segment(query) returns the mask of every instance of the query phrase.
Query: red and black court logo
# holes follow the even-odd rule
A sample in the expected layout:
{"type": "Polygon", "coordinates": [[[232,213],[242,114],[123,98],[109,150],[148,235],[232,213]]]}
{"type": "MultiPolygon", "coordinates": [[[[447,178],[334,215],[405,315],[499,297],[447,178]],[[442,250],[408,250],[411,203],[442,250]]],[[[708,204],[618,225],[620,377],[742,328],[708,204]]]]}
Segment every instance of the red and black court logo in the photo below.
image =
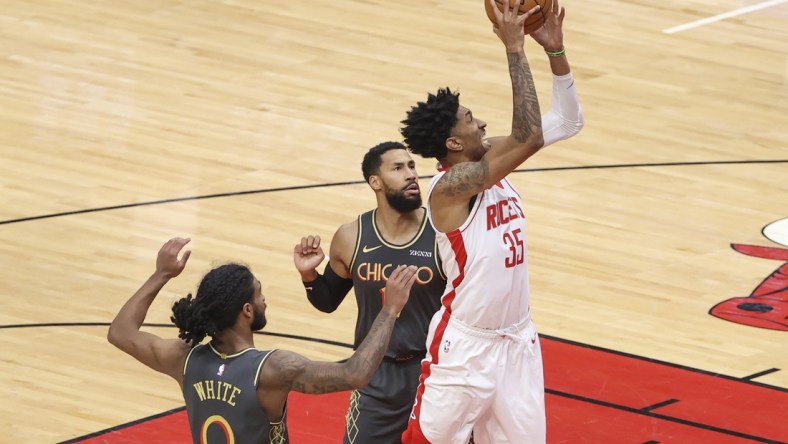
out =
{"type": "MultiPolygon", "coordinates": [[[[709,313],[719,318],[745,325],[776,330],[788,331],[788,249],[784,248],[739,244],[731,244],[733,249],[743,254],[759,258],[782,261],[781,265],[755,288],[748,297],[735,297],[722,302],[712,307],[709,313]]],[[[775,243],[788,247],[788,218],[784,218],[766,225],[762,232],[765,237],[775,243]]]]}

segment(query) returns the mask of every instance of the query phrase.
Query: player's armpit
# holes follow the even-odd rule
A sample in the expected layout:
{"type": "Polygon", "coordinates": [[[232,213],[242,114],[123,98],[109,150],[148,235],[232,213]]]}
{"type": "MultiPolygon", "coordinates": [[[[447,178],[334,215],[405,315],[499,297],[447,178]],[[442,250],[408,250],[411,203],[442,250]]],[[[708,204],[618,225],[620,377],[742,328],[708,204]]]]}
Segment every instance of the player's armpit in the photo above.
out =
{"type": "Polygon", "coordinates": [[[113,344],[139,361],[152,369],[170,376],[178,381],[182,381],[184,360],[191,347],[180,339],[165,339],[147,332],[137,331],[127,335],[121,340],[114,341],[113,344]]]}

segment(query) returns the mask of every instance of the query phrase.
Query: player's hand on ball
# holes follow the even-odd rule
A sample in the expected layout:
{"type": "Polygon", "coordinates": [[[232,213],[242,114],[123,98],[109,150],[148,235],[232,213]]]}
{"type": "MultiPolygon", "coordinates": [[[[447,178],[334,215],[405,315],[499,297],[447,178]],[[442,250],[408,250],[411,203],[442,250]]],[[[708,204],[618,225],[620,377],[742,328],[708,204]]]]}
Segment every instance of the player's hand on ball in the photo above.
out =
{"type": "Polygon", "coordinates": [[[507,5],[503,7],[503,11],[498,10],[494,0],[488,0],[492,7],[495,19],[494,33],[499,37],[506,47],[508,52],[515,52],[521,50],[524,42],[524,23],[531,15],[538,12],[540,7],[536,6],[527,12],[517,15],[523,0],[517,0],[511,8],[507,5]]]}
{"type": "Polygon", "coordinates": [[[545,22],[543,26],[530,34],[533,39],[547,51],[553,52],[560,51],[563,47],[563,37],[562,26],[565,15],[565,9],[559,6],[558,1],[554,0],[551,11],[546,14],[545,22]]]}

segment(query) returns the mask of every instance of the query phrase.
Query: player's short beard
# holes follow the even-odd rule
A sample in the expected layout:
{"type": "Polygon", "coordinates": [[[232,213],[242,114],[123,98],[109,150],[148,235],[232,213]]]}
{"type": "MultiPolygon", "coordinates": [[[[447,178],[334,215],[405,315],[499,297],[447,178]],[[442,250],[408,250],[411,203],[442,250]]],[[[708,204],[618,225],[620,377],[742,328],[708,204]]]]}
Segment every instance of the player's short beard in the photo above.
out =
{"type": "Polygon", "coordinates": [[[255,307],[253,321],[251,325],[251,331],[258,331],[263,329],[267,323],[267,320],[263,311],[258,311],[255,307]]]}
{"type": "Polygon", "coordinates": [[[420,194],[414,197],[409,197],[406,195],[404,190],[394,190],[393,188],[385,187],[385,195],[388,203],[393,209],[400,213],[408,213],[414,211],[422,206],[422,199],[420,194]]]}

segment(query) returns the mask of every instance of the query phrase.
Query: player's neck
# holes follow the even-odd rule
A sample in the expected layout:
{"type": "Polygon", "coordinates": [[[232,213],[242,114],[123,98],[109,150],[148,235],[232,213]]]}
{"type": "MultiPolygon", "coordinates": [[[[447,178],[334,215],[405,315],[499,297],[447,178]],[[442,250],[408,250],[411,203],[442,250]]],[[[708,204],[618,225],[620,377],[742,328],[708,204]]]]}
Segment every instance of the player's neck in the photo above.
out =
{"type": "Polygon", "coordinates": [[[436,166],[436,169],[440,172],[450,169],[453,164],[448,158],[444,158],[439,160],[436,166]]]}
{"type": "Polygon", "coordinates": [[[211,340],[211,344],[216,351],[228,355],[238,353],[249,348],[254,348],[253,334],[248,328],[244,332],[242,328],[235,327],[227,329],[216,336],[211,340]]]}
{"type": "Polygon", "coordinates": [[[464,150],[457,152],[451,152],[445,157],[439,161],[438,166],[439,171],[447,170],[451,168],[455,165],[459,163],[471,162],[475,162],[480,159],[475,159],[468,156],[468,150],[464,150]]]}
{"type": "Polygon", "coordinates": [[[410,212],[402,213],[387,205],[382,205],[377,207],[375,223],[382,236],[389,242],[395,244],[400,244],[408,241],[412,239],[418,231],[425,215],[424,208],[418,208],[410,212]]]}

